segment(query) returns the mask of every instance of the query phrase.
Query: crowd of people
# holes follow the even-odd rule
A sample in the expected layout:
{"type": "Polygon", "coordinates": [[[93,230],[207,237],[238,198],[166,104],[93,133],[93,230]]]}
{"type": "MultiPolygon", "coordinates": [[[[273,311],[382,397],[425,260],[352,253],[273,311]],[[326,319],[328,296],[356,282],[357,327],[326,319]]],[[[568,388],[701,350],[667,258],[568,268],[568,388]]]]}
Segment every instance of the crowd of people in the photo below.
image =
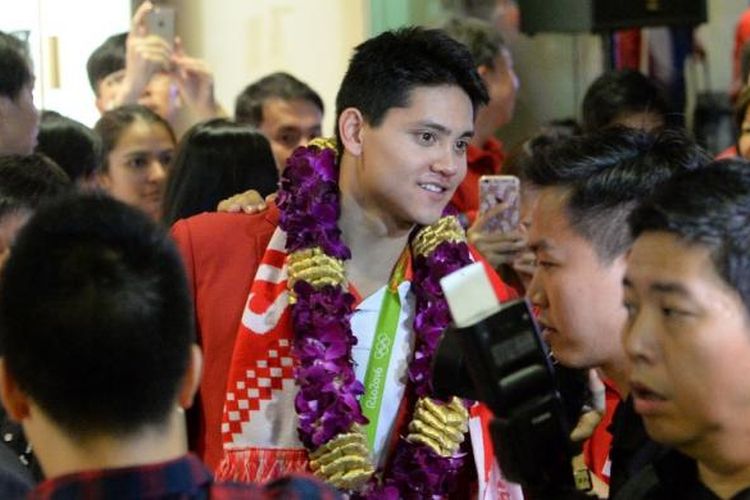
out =
{"type": "Polygon", "coordinates": [[[215,101],[212,74],[205,63],[186,54],[179,39],[168,41],[148,32],[146,19],[155,6],[147,0],[135,11],[130,32],[109,37],[92,54],[86,67],[101,117],[92,129],[49,109],[40,113],[33,103],[34,68],[21,41],[0,31],[0,496],[4,498],[485,498],[750,499],[750,284],[750,165],[749,88],[738,93],[736,147],[715,160],[690,137],[659,84],[632,69],[605,72],[589,87],[582,104],[581,123],[565,118],[541,125],[536,134],[511,148],[495,138],[495,131],[511,122],[519,84],[508,45],[490,22],[454,17],[439,28],[407,27],[382,33],[356,46],[336,98],[334,138],[322,137],[323,101],[313,88],[286,72],[273,73],[249,84],[237,97],[233,118],[215,101]],[[436,396],[430,365],[451,317],[440,279],[474,262],[483,263],[498,303],[524,298],[532,305],[542,338],[555,364],[587,375],[593,398],[569,427],[575,483],[543,484],[549,477],[507,477],[490,424],[493,415],[482,402],[436,396]],[[480,178],[496,175],[514,176],[520,183],[517,227],[499,231],[490,221],[509,207],[506,202],[480,211],[480,178]]]}

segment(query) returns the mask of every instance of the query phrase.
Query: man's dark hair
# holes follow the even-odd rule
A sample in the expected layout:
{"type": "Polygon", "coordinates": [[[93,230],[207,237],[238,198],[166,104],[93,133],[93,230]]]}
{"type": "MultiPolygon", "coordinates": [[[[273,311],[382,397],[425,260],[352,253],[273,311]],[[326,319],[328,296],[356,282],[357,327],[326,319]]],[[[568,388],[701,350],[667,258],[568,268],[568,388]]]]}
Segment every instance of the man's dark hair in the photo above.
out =
{"type": "Polygon", "coordinates": [[[0,286],[0,347],[8,369],[22,390],[57,424],[76,439],[105,435],[125,435],[137,432],[148,426],[163,424],[174,409],[175,399],[188,366],[194,335],[191,302],[181,259],[168,235],[138,210],[101,194],[89,194],[66,197],[40,208],[19,233],[5,268],[0,286]]]}
{"type": "Polygon", "coordinates": [[[239,123],[243,123],[258,127],[263,123],[263,105],[266,100],[276,98],[286,101],[297,100],[306,100],[320,109],[321,113],[324,113],[324,105],[320,95],[305,83],[285,72],[277,72],[266,76],[248,85],[238,96],[235,102],[235,120],[239,123]]]}
{"type": "Polygon", "coordinates": [[[250,126],[238,124],[222,117],[195,125],[183,136],[177,148],[168,179],[163,204],[163,221],[168,227],[179,219],[214,210],[219,202],[235,194],[253,189],[264,197],[278,190],[278,173],[270,145],[265,136],[250,126]]]}
{"type": "Polygon", "coordinates": [[[93,130],[79,122],[53,111],[44,111],[41,116],[37,141],[36,151],[45,154],[54,160],[68,175],[74,181],[92,176],[99,164],[101,153],[101,139],[93,130]]]}
{"type": "Polygon", "coordinates": [[[94,93],[98,96],[98,83],[107,76],[117,71],[124,69],[126,64],[126,40],[129,33],[126,32],[110,36],[98,47],[94,51],[90,56],[87,62],[87,70],[89,82],[94,93]]]}
{"type": "MultiPolygon", "coordinates": [[[[472,103],[475,113],[479,106],[488,103],[488,93],[478,73],[471,55],[466,47],[441,30],[408,27],[397,30],[385,32],[360,44],[356,49],[340,87],[336,101],[336,122],[344,110],[351,107],[358,109],[371,127],[379,126],[388,110],[395,107],[408,107],[412,89],[417,87],[447,85],[457,85],[466,92],[472,103]]],[[[338,128],[335,127],[340,149],[341,145],[338,128]]]]}
{"type": "Polygon", "coordinates": [[[574,137],[545,149],[527,171],[531,182],[539,187],[559,187],[566,191],[566,213],[572,229],[592,244],[601,260],[608,263],[631,247],[632,240],[626,219],[637,205],[659,186],[678,172],[695,169],[710,162],[710,156],[681,130],[669,129],[655,135],[616,126],[587,136],[574,137]]]}
{"type": "Polygon", "coordinates": [[[31,65],[25,46],[20,40],[13,36],[0,31],[0,97],[5,97],[15,101],[23,88],[32,82],[33,76],[31,65]]]}
{"type": "Polygon", "coordinates": [[[444,24],[442,29],[453,38],[467,47],[473,58],[476,66],[485,66],[489,68],[494,68],[495,59],[507,46],[500,32],[488,22],[482,19],[467,17],[453,17],[444,24]]]}
{"type": "Polygon", "coordinates": [[[608,71],[597,78],[588,89],[583,99],[583,128],[585,132],[593,132],[613,124],[614,120],[623,115],[646,112],[653,113],[662,117],[665,124],[667,124],[670,111],[669,103],[662,88],[657,82],[634,70],[608,71]]]}
{"type": "Polygon", "coordinates": [[[739,293],[746,309],[750,312],[750,260],[747,255],[750,244],[750,162],[740,159],[728,159],[713,162],[704,168],[679,174],[663,185],[632,214],[629,220],[633,238],[648,232],[668,232],[690,245],[699,245],[709,249],[716,270],[726,283],[739,293]]]}
{"type": "Polygon", "coordinates": [[[67,174],[54,162],[42,154],[33,154],[28,156],[14,155],[0,156],[0,219],[8,214],[24,210],[34,210],[42,204],[66,193],[72,189],[72,184],[67,174]]]}

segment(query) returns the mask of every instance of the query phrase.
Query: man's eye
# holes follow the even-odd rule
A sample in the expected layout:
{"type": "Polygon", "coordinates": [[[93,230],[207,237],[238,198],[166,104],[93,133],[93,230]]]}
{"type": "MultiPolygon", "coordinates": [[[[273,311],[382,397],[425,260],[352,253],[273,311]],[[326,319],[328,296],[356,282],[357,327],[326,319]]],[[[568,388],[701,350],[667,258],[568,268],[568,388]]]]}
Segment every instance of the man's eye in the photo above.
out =
{"type": "Polygon", "coordinates": [[[284,133],[279,136],[279,142],[287,146],[292,147],[298,145],[301,139],[301,133],[288,132],[290,133],[284,133]]]}
{"type": "Polygon", "coordinates": [[[636,304],[631,301],[627,300],[623,302],[623,305],[626,310],[628,317],[634,317],[637,313],[637,308],[636,304]]]}
{"type": "Polygon", "coordinates": [[[422,145],[431,145],[435,143],[437,139],[434,133],[430,132],[419,132],[417,135],[417,141],[422,145]]]}
{"type": "Polygon", "coordinates": [[[667,306],[664,306],[660,308],[663,316],[670,319],[674,319],[683,317],[689,315],[686,311],[667,306]]]}

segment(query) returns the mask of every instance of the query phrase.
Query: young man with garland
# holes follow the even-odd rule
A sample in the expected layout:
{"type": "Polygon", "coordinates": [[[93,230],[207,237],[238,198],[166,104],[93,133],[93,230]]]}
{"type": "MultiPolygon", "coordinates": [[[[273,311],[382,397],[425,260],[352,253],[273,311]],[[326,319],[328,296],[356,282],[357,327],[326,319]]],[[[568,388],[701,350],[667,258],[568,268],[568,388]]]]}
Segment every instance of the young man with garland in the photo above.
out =
{"type": "MultiPolygon", "coordinates": [[[[210,464],[219,464],[219,476],[257,482],[289,472],[309,470],[345,491],[371,497],[433,498],[446,496],[471,460],[464,437],[470,424],[480,487],[498,489],[520,496],[519,489],[500,480],[491,460],[485,460],[484,434],[459,399],[445,403],[431,399],[430,358],[450,316],[438,282],[442,276],[471,262],[475,258],[455,217],[440,217],[466,171],[466,153],[477,108],[487,101],[487,92],[466,48],[441,31],[409,28],[381,34],[357,47],[337,96],[337,146],[322,140],[294,152],[284,172],[278,206],[255,216],[220,213],[200,215],[177,223],[172,229],[193,284],[199,333],[206,357],[206,377],[201,389],[202,412],[197,444],[210,464]]],[[[513,293],[497,279],[497,298],[507,300],[513,293]]]]}
{"type": "Polygon", "coordinates": [[[635,241],[629,254],[624,281],[624,301],[627,317],[624,333],[625,350],[632,367],[630,382],[636,411],[643,419],[647,432],[654,440],[676,449],[646,469],[621,491],[621,499],[749,499],[750,495],[750,382],[747,375],[750,370],[750,261],[746,255],[750,246],[750,166],[746,161],[724,160],[674,178],[631,216],[630,223],[635,241]]]}

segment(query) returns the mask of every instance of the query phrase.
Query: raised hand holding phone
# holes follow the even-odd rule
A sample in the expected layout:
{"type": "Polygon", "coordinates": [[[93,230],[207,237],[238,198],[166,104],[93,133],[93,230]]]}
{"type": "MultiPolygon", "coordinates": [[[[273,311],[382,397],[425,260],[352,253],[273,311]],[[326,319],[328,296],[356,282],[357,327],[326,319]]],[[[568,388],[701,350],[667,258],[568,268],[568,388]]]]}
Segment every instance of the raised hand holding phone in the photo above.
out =
{"type": "Polygon", "coordinates": [[[495,269],[504,264],[512,264],[519,255],[526,247],[526,240],[524,232],[519,228],[520,214],[520,183],[517,177],[510,176],[482,176],[479,181],[480,203],[479,215],[467,232],[468,240],[495,269]]]}
{"type": "Polygon", "coordinates": [[[479,190],[480,200],[479,213],[485,217],[484,229],[487,233],[496,231],[507,233],[517,229],[520,222],[520,182],[518,177],[503,175],[484,175],[479,178],[479,190]],[[487,213],[492,210],[491,214],[487,213]]]}

